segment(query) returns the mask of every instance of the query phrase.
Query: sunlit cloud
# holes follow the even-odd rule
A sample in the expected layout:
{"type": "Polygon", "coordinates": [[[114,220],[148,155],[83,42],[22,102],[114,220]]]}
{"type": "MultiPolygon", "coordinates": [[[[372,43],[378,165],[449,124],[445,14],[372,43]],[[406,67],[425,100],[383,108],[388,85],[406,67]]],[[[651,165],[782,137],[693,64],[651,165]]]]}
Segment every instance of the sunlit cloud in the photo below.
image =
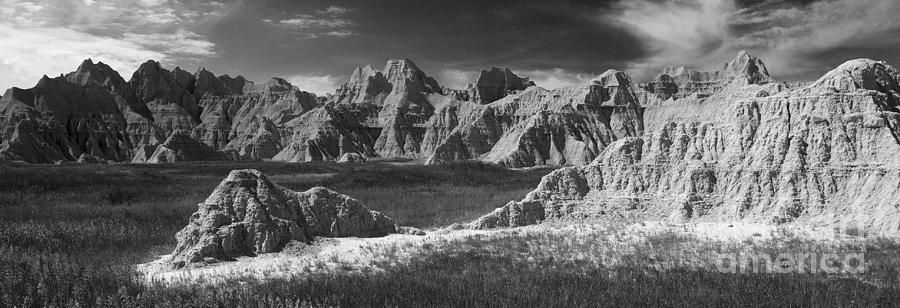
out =
{"type": "Polygon", "coordinates": [[[825,53],[844,48],[861,48],[900,43],[896,33],[900,28],[900,21],[894,14],[900,10],[900,2],[893,0],[823,0],[804,5],[774,0],[740,9],[735,0],[670,0],[664,1],[630,0],[619,2],[614,11],[601,15],[602,19],[612,21],[641,39],[651,55],[629,63],[627,71],[640,78],[649,78],[666,65],[685,65],[705,69],[715,69],[741,49],[748,49],[768,63],[774,74],[787,77],[808,75],[822,70],[822,64],[809,56],[818,53],[825,53]]]}
{"type": "Polygon", "coordinates": [[[320,95],[333,94],[337,88],[339,88],[343,80],[342,78],[330,75],[309,75],[299,74],[286,78],[290,83],[304,91],[320,95]]]}

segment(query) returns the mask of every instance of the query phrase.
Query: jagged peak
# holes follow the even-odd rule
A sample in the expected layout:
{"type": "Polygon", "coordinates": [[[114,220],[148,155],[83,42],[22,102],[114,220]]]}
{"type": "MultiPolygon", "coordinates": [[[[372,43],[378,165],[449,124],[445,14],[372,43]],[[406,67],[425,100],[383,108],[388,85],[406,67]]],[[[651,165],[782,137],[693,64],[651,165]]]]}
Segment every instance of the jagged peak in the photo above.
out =
{"type": "Polygon", "coordinates": [[[47,85],[54,81],[53,80],[53,79],[44,74],[38,82],[35,87],[42,87],[47,85]]]}
{"type": "Polygon", "coordinates": [[[389,79],[397,74],[404,75],[405,77],[416,76],[427,76],[413,61],[407,58],[402,59],[392,59],[387,62],[383,71],[384,74],[388,76],[389,79]]]}
{"type": "Polygon", "coordinates": [[[349,80],[352,82],[356,81],[360,81],[365,78],[367,78],[378,75],[380,72],[376,70],[370,65],[366,65],[355,68],[349,80]]]}
{"type": "Polygon", "coordinates": [[[110,78],[114,85],[124,83],[124,79],[113,69],[101,61],[94,63],[91,58],[87,58],[80,64],[76,70],[65,75],[66,80],[73,83],[83,85],[93,82],[99,84],[105,84],[110,78]]]}
{"type": "Polygon", "coordinates": [[[79,67],[86,66],[93,66],[94,64],[93,60],[90,57],[84,60],[83,60],[79,67]]]}
{"type": "Polygon", "coordinates": [[[842,92],[850,92],[861,89],[879,91],[879,92],[900,94],[900,73],[893,67],[882,61],[877,61],[869,59],[855,59],[846,62],[834,69],[828,72],[810,86],[820,88],[832,88],[842,92]]]}
{"type": "Polygon", "coordinates": [[[475,84],[476,85],[487,83],[491,83],[500,79],[505,83],[517,83],[521,82],[526,87],[536,85],[528,77],[524,77],[516,75],[510,68],[504,68],[492,67],[489,69],[482,70],[480,74],[478,79],[475,84]]]}
{"type": "Polygon", "coordinates": [[[750,84],[762,84],[769,83],[774,81],[771,77],[763,61],[746,50],[740,50],[733,59],[723,65],[721,71],[700,71],[688,68],[682,65],[678,66],[671,65],[664,67],[661,73],[653,79],[666,79],[659,76],[666,75],[675,79],[696,81],[719,82],[729,82],[736,79],[740,79],[745,81],[750,84]]]}
{"type": "Polygon", "coordinates": [[[416,64],[414,61],[408,58],[404,58],[400,59],[396,59],[391,59],[387,61],[385,72],[386,71],[390,70],[387,68],[393,66],[398,66],[415,70],[417,70],[421,71],[421,70],[416,64]]]}
{"type": "Polygon", "coordinates": [[[383,72],[388,82],[395,85],[406,83],[402,80],[409,80],[419,84],[422,86],[424,91],[435,93],[442,93],[442,89],[435,79],[429,76],[423,71],[411,60],[407,58],[402,59],[392,59],[388,61],[383,72]]]}
{"type": "Polygon", "coordinates": [[[278,77],[272,77],[264,83],[258,84],[250,84],[245,87],[244,92],[260,92],[258,93],[274,91],[279,92],[285,91],[298,90],[298,88],[293,85],[285,79],[278,77]]]}
{"type": "Polygon", "coordinates": [[[613,69],[609,69],[590,82],[589,83],[593,84],[597,84],[601,85],[605,87],[612,87],[631,86],[631,77],[627,73],[617,70],[613,69]]]}
{"type": "Polygon", "coordinates": [[[152,59],[148,59],[148,60],[141,64],[138,69],[139,70],[146,68],[149,68],[162,69],[161,63],[157,61],[152,59]]]}
{"type": "Polygon", "coordinates": [[[195,77],[200,78],[202,75],[204,78],[208,78],[217,79],[216,75],[211,72],[204,67],[199,67],[195,73],[194,74],[195,77]]]}
{"type": "Polygon", "coordinates": [[[724,69],[725,75],[724,77],[728,79],[735,79],[739,77],[746,77],[748,82],[752,84],[765,84],[773,81],[765,65],[762,60],[754,56],[747,50],[741,50],[734,59],[726,64],[724,69]]]}

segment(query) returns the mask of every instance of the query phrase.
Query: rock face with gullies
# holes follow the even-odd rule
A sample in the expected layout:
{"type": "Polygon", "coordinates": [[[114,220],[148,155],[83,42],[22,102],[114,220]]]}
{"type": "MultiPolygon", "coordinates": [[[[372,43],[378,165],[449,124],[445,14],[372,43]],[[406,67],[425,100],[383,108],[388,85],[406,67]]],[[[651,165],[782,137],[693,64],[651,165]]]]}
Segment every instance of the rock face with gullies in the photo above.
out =
{"type": "Polygon", "coordinates": [[[386,96],[378,116],[379,123],[382,129],[374,146],[376,153],[383,157],[418,157],[422,156],[421,142],[426,130],[425,124],[434,112],[436,104],[446,99],[442,94],[442,89],[434,79],[428,76],[414,63],[408,59],[402,60],[391,60],[385,65],[384,74],[388,82],[392,87],[390,94],[386,96]]]}
{"type": "Polygon", "coordinates": [[[274,159],[292,161],[336,160],[346,153],[356,153],[366,157],[402,157],[426,159],[428,163],[435,164],[455,160],[477,159],[512,167],[525,167],[539,165],[582,165],[588,163],[610,142],[625,136],[638,136],[642,133],[641,110],[632,87],[630,77],[620,72],[610,71],[596,81],[581,86],[552,90],[539,88],[525,78],[520,78],[507,69],[485,70],[469,95],[443,89],[409,60],[390,60],[383,71],[377,71],[368,66],[355,69],[349,80],[328,103],[289,122],[285,128],[292,133],[282,135],[289,141],[274,159]]]}
{"type": "MultiPolygon", "coordinates": [[[[32,163],[48,163],[58,161],[75,161],[84,153],[103,158],[120,161],[130,157],[131,142],[124,133],[126,126],[126,120],[119,108],[118,97],[107,90],[116,87],[114,80],[104,79],[108,84],[91,81],[86,77],[82,80],[84,85],[71,82],[65,77],[51,78],[44,76],[34,88],[24,90],[17,88],[10,89],[0,99],[0,151],[4,157],[32,163]]],[[[82,65],[83,70],[87,70],[86,65],[82,65]]]]}
{"type": "Polygon", "coordinates": [[[472,87],[471,97],[474,102],[481,104],[488,104],[507,96],[524,90],[536,84],[527,78],[521,78],[508,69],[502,69],[494,67],[489,70],[483,70],[480,75],[477,81],[472,87]]]}
{"type": "Polygon", "coordinates": [[[433,153],[426,163],[433,164],[454,160],[477,158],[484,161],[511,167],[526,167],[540,165],[583,165],[588,163],[610,143],[620,138],[641,135],[643,131],[642,110],[632,89],[630,77],[622,72],[610,70],[601,75],[598,79],[584,85],[552,90],[533,87],[490,104],[477,106],[453,105],[439,111],[435,121],[442,121],[431,126],[452,128],[445,136],[433,137],[427,135],[426,140],[435,141],[433,153]]]}
{"type": "Polygon", "coordinates": [[[357,200],[322,187],[316,187],[304,192],[293,191],[273,183],[261,172],[254,170],[235,170],[228,175],[205,201],[198,205],[198,210],[191,217],[187,226],[176,234],[177,244],[171,260],[173,266],[180,267],[204,261],[210,258],[222,260],[242,256],[251,256],[279,251],[292,241],[309,243],[318,237],[376,237],[398,232],[399,228],[394,223],[392,219],[378,212],[369,210],[357,200]]]}
{"type": "Polygon", "coordinates": [[[290,130],[284,127],[292,120],[315,108],[317,104],[315,95],[302,91],[282,78],[273,78],[265,83],[256,85],[245,81],[245,85],[241,90],[233,89],[221,81],[227,77],[219,79],[208,79],[211,89],[225,89],[216,91],[206,91],[200,102],[203,112],[201,116],[202,124],[193,128],[192,136],[217,149],[231,153],[235,159],[248,160],[270,159],[283,148],[283,135],[289,134],[290,130]]]}
{"type": "Polygon", "coordinates": [[[135,92],[139,103],[147,106],[150,111],[152,122],[164,132],[168,134],[176,130],[190,130],[200,123],[200,107],[197,103],[197,99],[189,90],[194,87],[192,83],[195,79],[188,73],[176,68],[175,72],[162,68],[160,63],[150,60],[141,65],[128,83],[135,92]]]}
{"type": "Polygon", "coordinates": [[[632,221],[646,219],[667,219],[677,221],[743,221],[769,223],[798,223],[827,226],[851,226],[878,232],[900,232],[900,156],[896,155],[900,149],[900,85],[900,72],[882,62],[861,59],[847,62],[805,87],[786,89],[774,84],[745,84],[739,80],[710,97],[678,100],[647,108],[645,115],[647,130],[643,136],[623,138],[610,145],[589,166],[564,168],[547,175],[538,187],[520,202],[514,202],[476,221],[472,227],[481,228],[530,224],[548,220],[632,221]]]}
{"type": "Polygon", "coordinates": [[[157,146],[152,154],[145,160],[138,154],[132,162],[147,163],[165,163],[189,161],[215,161],[226,160],[228,157],[223,153],[214,149],[203,143],[191,137],[187,131],[176,130],[161,144],[157,146]]]}
{"type": "MultiPolygon", "coordinates": [[[[319,105],[318,98],[277,77],[257,86],[241,77],[217,76],[202,68],[193,74],[179,68],[168,70],[153,60],[141,65],[128,82],[106,64],[87,59],[73,72],[57,78],[43,78],[34,88],[25,90],[13,88],[0,101],[0,155],[9,159],[37,163],[76,161],[84,152],[101,160],[147,162],[156,162],[151,157],[166,140],[176,132],[190,132],[190,137],[217,151],[227,152],[229,159],[254,160],[271,158],[281,151],[293,130],[284,128],[287,123],[319,105]]],[[[204,159],[208,157],[219,160],[221,155],[179,155],[178,159],[204,159]]]]}
{"type": "Polygon", "coordinates": [[[272,159],[286,161],[335,161],[345,153],[358,153],[372,158],[375,154],[374,146],[381,128],[366,125],[372,116],[368,114],[369,110],[362,107],[343,105],[335,105],[314,109],[291,121],[286,124],[286,146],[272,159]]]}
{"type": "Polygon", "coordinates": [[[336,160],[346,153],[358,153],[367,157],[427,157],[421,146],[428,122],[437,106],[451,99],[442,94],[443,90],[437,82],[426,74],[410,59],[388,61],[383,70],[378,71],[369,66],[356,68],[349,79],[325,105],[286,124],[286,130],[292,133],[284,135],[288,141],[275,159],[293,161],[336,160]]]}

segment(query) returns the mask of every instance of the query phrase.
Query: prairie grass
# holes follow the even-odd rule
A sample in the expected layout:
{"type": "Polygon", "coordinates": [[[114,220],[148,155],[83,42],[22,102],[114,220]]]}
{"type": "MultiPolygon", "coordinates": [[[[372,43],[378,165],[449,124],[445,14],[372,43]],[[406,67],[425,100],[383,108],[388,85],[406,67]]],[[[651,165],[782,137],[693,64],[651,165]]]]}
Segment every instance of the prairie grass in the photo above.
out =
{"type": "MultiPolygon", "coordinates": [[[[354,271],[352,264],[343,264],[339,271],[311,270],[283,280],[236,280],[216,285],[199,284],[176,287],[148,285],[136,273],[133,265],[151,260],[174,249],[174,236],[200,203],[231,169],[257,168],[269,175],[274,182],[300,191],[320,184],[352,196],[410,226],[433,228],[471,219],[509,201],[522,198],[551,169],[509,170],[470,162],[430,168],[401,161],[346,165],[327,163],[292,164],[271,162],[93,166],[89,165],[35,166],[0,166],[0,307],[152,306],[171,307],[242,306],[253,307],[340,306],[835,306],[876,306],[899,303],[900,247],[896,240],[869,236],[863,241],[823,247],[836,250],[865,249],[867,272],[856,276],[817,274],[720,273],[711,267],[710,256],[720,253],[798,251],[823,245],[786,232],[777,238],[723,243],[672,233],[651,234],[637,239],[619,229],[592,229],[551,232],[528,228],[424,244],[403,262],[397,262],[405,247],[386,247],[368,252],[383,255],[384,271],[354,271]]],[[[327,264],[315,263],[316,268],[328,268],[327,264]]]]}
{"type": "Polygon", "coordinates": [[[232,169],[257,168],[270,175],[273,181],[293,189],[303,190],[316,186],[324,186],[352,196],[359,194],[369,207],[398,218],[401,224],[425,228],[437,227],[442,224],[465,221],[522,196],[552,169],[508,170],[484,164],[462,163],[439,167],[428,167],[405,162],[376,162],[364,164],[342,165],[331,163],[283,163],[271,162],[237,163],[231,162],[152,165],[0,165],[0,302],[0,306],[80,306],[102,304],[105,298],[147,298],[147,290],[133,270],[133,265],[149,261],[174,249],[175,233],[183,227],[196,207],[232,169]],[[465,206],[456,209],[454,200],[465,206]]]}

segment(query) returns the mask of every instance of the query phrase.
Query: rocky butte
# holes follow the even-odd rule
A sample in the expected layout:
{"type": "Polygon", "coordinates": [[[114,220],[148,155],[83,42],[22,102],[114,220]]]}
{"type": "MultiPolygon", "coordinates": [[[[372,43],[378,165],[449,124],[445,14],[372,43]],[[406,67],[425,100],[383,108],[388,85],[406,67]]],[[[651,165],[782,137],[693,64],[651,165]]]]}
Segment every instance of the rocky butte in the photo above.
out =
{"type": "Polygon", "coordinates": [[[318,237],[367,237],[382,236],[393,233],[425,234],[416,229],[397,226],[391,218],[365,207],[357,200],[322,187],[313,188],[304,192],[296,192],[273,183],[263,174],[256,170],[234,170],[226,177],[204,202],[198,204],[198,210],[191,217],[187,226],[176,234],[177,246],[171,257],[173,267],[183,267],[191,264],[216,260],[225,260],[241,256],[249,256],[280,251],[291,241],[309,243],[318,237]]]}
{"type": "MultiPolygon", "coordinates": [[[[883,62],[861,59],[846,62],[814,82],[799,85],[774,82],[761,60],[742,51],[719,72],[699,73],[682,69],[667,69],[654,80],[667,82],[664,86],[649,84],[635,85],[626,73],[610,70],[585,85],[549,90],[532,85],[496,90],[495,85],[510,86],[508,71],[486,70],[480,80],[496,80],[503,75],[505,83],[487,82],[467,95],[441,88],[408,60],[390,61],[382,72],[362,66],[332,98],[313,108],[290,111],[287,119],[266,119],[254,135],[286,142],[276,157],[298,160],[338,159],[342,162],[358,162],[374,156],[400,156],[426,158],[429,164],[464,159],[477,159],[513,167],[541,165],[571,165],[548,174],[523,200],[511,202],[465,226],[478,229],[521,226],[551,221],[625,223],[647,220],[663,220],[676,222],[739,221],[773,224],[795,223],[820,226],[852,226],[875,232],[900,232],[900,115],[900,72],[883,62]]],[[[422,233],[394,225],[390,218],[367,209],[353,199],[323,188],[298,193],[273,184],[256,170],[233,171],[193,215],[188,226],[180,232],[173,260],[177,266],[214,259],[279,251],[288,241],[306,241],[318,236],[376,236],[392,233],[422,233]]],[[[185,133],[177,132],[159,147],[166,149],[150,156],[180,157],[168,149],[182,148],[182,156],[192,156],[194,144],[182,142],[185,133]]]]}
{"type": "Polygon", "coordinates": [[[857,226],[873,232],[900,232],[900,136],[900,72],[883,62],[860,59],[846,62],[807,86],[790,88],[759,75],[758,59],[751,61],[758,69],[742,70],[710,95],[657,97],[656,103],[648,104],[643,114],[644,134],[620,138],[609,145],[588,165],[560,169],[544,177],[540,185],[523,200],[510,203],[472,223],[471,228],[486,228],[527,225],[547,221],[634,221],[646,219],[680,221],[743,221],[767,223],[797,223],[831,226],[857,226]]]}
{"type": "Polygon", "coordinates": [[[683,221],[740,220],[769,223],[856,224],[871,230],[891,232],[900,230],[900,192],[898,106],[900,102],[900,74],[886,63],[863,59],[849,61],[811,83],[777,83],[762,60],[742,51],[718,71],[702,72],[680,67],[667,68],[649,82],[637,84],[625,73],[611,70],[584,84],[558,89],[544,89],[506,69],[487,69],[465,90],[446,89],[409,59],[389,60],[383,68],[361,67],[332,95],[321,99],[277,77],[258,85],[241,77],[217,76],[203,68],[192,74],[178,68],[169,71],[153,60],[143,64],[127,82],[106,64],[85,60],[76,71],[56,78],[44,77],[31,89],[9,89],[0,99],[0,160],[38,163],[65,161],[98,162],[162,162],[207,160],[360,161],[376,157],[406,157],[432,164],[474,159],[510,167],[546,165],[570,166],[547,175],[535,192],[476,221],[472,227],[485,228],[531,224],[549,220],[629,221],[647,219],[683,221]]]}
{"type": "Polygon", "coordinates": [[[33,89],[11,89],[0,100],[0,157],[33,163],[47,163],[63,161],[159,163],[177,161],[241,160],[323,161],[351,157],[399,157],[419,159],[432,164],[455,160],[476,159],[512,167],[543,165],[582,165],[588,163],[611,142],[619,138],[640,136],[643,129],[639,93],[632,90],[630,77],[620,72],[608,71],[601,79],[569,88],[546,90],[507,69],[493,68],[482,71],[478,79],[465,90],[447,90],[408,59],[390,60],[380,71],[368,66],[356,68],[347,82],[329,97],[319,98],[278,77],[257,85],[241,77],[217,76],[203,68],[192,74],[180,68],[169,70],[154,61],[144,62],[127,82],[106,64],[85,60],[75,72],[56,78],[43,78],[33,89]]]}

